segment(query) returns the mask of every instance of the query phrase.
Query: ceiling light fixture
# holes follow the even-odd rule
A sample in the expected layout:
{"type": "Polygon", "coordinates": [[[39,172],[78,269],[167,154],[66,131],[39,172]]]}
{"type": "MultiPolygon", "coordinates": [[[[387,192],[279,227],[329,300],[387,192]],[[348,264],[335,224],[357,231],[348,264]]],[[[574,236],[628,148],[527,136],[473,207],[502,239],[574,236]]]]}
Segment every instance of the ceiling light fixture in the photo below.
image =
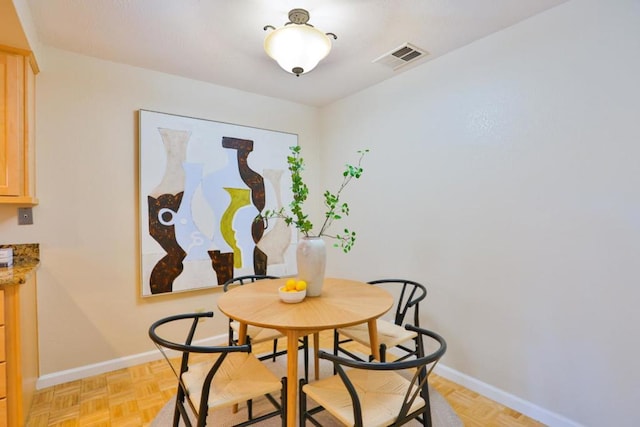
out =
{"type": "Polygon", "coordinates": [[[277,29],[270,25],[265,26],[264,30],[272,29],[273,31],[266,36],[264,43],[264,48],[267,54],[277,62],[284,70],[297,76],[307,73],[314,69],[320,61],[330,52],[332,44],[329,36],[338,39],[334,33],[325,33],[308,24],[309,12],[303,9],[292,9],[288,15],[290,22],[277,29]]]}

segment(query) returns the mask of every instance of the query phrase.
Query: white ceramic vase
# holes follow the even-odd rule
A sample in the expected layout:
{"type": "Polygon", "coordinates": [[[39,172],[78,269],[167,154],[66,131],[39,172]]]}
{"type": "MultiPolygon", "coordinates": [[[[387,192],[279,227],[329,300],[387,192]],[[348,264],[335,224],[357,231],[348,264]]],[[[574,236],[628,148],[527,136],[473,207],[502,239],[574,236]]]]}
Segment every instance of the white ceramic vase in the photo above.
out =
{"type": "Polygon", "coordinates": [[[298,243],[296,252],[298,272],[298,278],[307,282],[307,296],[310,297],[320,296],[324,279],[326,260],[326,249],[324,240],[320,237],[302,237],[298,243]]]}

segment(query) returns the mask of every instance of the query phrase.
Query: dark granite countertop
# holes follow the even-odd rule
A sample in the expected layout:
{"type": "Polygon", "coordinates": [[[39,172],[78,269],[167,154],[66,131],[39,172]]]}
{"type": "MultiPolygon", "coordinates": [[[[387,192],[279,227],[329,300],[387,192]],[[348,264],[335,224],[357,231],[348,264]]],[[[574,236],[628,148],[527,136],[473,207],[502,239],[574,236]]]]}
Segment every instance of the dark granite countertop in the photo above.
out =
{"type": "Polygon", "coordinates": [[[0,286],[11,285],[17,285],[25,283],[31,274],[36,270],[39,265],[39,244],[1,244],[0,248],[13,248],[13,267],[8,267],[0,268],[0,286]]]}

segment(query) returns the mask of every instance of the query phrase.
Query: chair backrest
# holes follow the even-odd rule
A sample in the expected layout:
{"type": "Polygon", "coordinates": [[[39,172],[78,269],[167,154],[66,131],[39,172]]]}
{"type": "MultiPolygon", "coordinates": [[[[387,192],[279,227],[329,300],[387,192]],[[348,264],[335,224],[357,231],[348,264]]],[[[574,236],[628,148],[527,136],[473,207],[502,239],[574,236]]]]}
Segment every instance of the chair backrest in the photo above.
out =
{"type": "Polygon", "coordinates": [[[446,341],[438,334],[428,330],[407,324],[405,328],[418,333],[418,357],[414,359],[392,362],[365,362],[333,355],[322,350],[318,352],[319,357],[331,361],[335,370],[343,382],[351,397],[353,405],[355,426],[362,426],[362,403],[356,389],[349,379],[348,370],[345,371],[344,367],[377,371],[406,371],[412,373],[410,384],[406,393],[396,421],[393,425],[400,425],[411,419],[421,415],[429,420],[425,425],[431,425],[430,418],[430,407],[427,377],[435,365],[445,353],[447,348],[446,341]],[[424,337],[437,342],[437,349],[425,355],[424,337]],[[425,402],[425,406],[417,412],[409,413],[411,406],[418,397],[422,397],[425,402]]]}
{"type": "MultiPolygon", "coordinates": [[[[159,320],[153,323],[149,329],[149,337],[167,358],[164,348],[179,351],[182,355],[180,375],[188,369],[188,361],[190,353],[221,353],[223,356],[228,353],[235,352],[251,352],[251,347],[250,342],[246,344],[238,346],[194,346],[192,343],[198,325],[201,318],[208,317],[213,317],[213,312],[204,312],[200,313],[190,313],[170,316],[159,320]],[[191,325],[183,342],[177,342],[163,338],[157,333],[157,329],[161,326],[169,323],[173,323],[188,319],[192,320],[191,325]]],[[[225,358],[220,356],[220,362],[225,358]]]]}
{"type": "Polygon", "coordinates": [[[402,286],[400,294],[397,301],[394,316],[394,323],[397,325],[404,325],[407,314],[411,311],[413,312],[413,325],[419,327],[419,303],[427,296],[427,291],[425,286],[415,281],[403,279],[380,279],[367,282],[372,285],[387,284],[402,286]]]}
{"type": "Polygon", "coordinates": [[[240,276],[230,279],[223,284],[223,288],[224,292],[227,292],[228,288],[233,285],[243,285],[248,283],[252,283],[258,280],[267,279],[276,279],[280,277],[268,275],[243,275],[245,276],[240,276]]]}

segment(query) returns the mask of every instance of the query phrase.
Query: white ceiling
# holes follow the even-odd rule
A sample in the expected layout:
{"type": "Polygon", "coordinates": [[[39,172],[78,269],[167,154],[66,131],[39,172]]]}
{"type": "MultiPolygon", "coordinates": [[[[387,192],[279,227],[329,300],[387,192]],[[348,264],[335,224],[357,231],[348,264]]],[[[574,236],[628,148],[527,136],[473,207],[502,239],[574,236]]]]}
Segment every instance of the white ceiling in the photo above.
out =
{"type": "Polygon", "coordinates": [[[321,1],[295,0],[27,0],[41,43],[90,56],[164,72],[315,106],[322,106],[382,81],[566,1],[562,0],[327,0],[321,1]],[[288,21],[288,11],[294,8],[304,8],[310,12],[310,23],[324,32],[334,32],[338,37],[329,56],[308,74],[297,77],[282,70],[263,50],[264,26],[268,24],[278,27],[288,21]],[[372,61],[406,42],[430,52],[427,57],[395,71],[372,61]]]}

